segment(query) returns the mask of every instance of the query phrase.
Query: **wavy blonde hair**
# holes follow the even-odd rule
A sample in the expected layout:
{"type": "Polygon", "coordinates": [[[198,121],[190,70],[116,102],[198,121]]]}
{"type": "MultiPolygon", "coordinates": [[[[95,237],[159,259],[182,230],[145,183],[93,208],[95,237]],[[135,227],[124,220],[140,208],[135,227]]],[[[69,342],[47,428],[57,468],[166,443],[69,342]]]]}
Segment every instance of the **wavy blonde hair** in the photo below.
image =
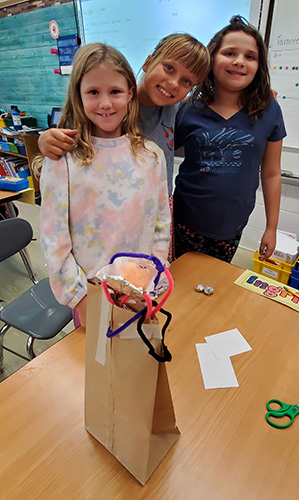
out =
{"type": "Polygon", "coordinates": [[[133,92],[132,98],[128,105],[127,113],[121,124],[121,133],[127,135],[130,141],[133,154],[137,157],[140,150],[148,151],[145,145],[144,138],[140,132],[137,124],[139,108],[137,97],[136,81],[133,71],[125,57],[116,48],[100,43],[86,44],[78,50],[75,56],[66,100],[58,127],[61,128],[70,128],[78,130],[76,142],[71,154],[79,159],[82,165],[89,165],[93,160],[95,153],[91,139],[92,123],[85,115],[80,92],[80,85],[83,77],[97,65],[104,64],[114,69],[126,78],[129,87],[133,92]]]}
{"type": "MultiPolygon", "coordinates": [[[[137,98],[137,89],[135,77],[133,71],[125,57],[116,48],[100,43],[86,44],[78,50],[75,56],[66,100],[58,126],[60,128],[66,128],[77,129],[76,142],[71,152],[72,156],[78,159],[80,164],[86,166],[91,164],[95,155],[95,151],[92,142],[92,122],[87,118],[85,114],[81,97],[80,88],[81,82],[83,77],[96,66],[104,63],[108,66],[116,70],[126,78],[128,84],[128,88],[132,90],[133,94],[132,98],[128,104],[127,112],[121,124],[121,135],[126,134],[130,141],[132,153],[142,161],[144,161],[141,151],[148,152],[154,155],[155,161],[159,160],[156,151],[151,151],[146,147],[144,137],[140,132],[137,123],[139,110],[139,106],[137,98]]],[[[40,176],[43,160],[43,155],[37,155],[34,159],[32,165],[36,177],[40,176]]]]}

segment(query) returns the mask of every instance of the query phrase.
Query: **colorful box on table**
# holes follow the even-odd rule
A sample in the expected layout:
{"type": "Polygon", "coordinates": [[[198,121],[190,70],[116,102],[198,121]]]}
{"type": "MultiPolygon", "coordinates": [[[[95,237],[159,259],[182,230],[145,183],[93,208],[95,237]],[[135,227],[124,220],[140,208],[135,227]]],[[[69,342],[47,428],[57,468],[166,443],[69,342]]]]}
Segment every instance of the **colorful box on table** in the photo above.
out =
{"type": "Polygon", "coordinates": [[[298,261],[299,257],[294,264],[289,264],[285,262],[272,258],[265,260],[260,260],[260,255],[257,249],[254,254],[253,260],[254,260],[253,270],[258,273],[271,278],[284,284],[288,284],[289,280],[291,274],[293,269],[298,261]]]}
{"type": "Polygon", "coordinates": [[[17,192],[28,188],[29,186],[29,180],[26,178],[23,179],[18,177],[6,177],[0,176],[0,189],[5,190],[17,192]]]}

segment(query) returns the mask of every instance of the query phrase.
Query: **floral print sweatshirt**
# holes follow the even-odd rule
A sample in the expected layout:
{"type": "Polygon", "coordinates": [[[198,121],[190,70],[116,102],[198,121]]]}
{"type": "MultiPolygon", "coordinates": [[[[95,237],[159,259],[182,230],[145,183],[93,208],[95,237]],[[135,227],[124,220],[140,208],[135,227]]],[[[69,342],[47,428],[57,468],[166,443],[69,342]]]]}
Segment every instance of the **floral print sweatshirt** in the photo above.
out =
{"type": "Polygon", "coordinates": [[[51,286],[54,294],[59,302],[74,308],[87,292],[87,280],[94,277],[97,271],[109,262],[110,258],[117,252],[131,252],[152,254],[163,260],[167,259],[170,236],[170,221],[165,158],[161,149],[152,142],[144,142],[149,151],[139,151],[142,158],[132,155],[129,138],[125,135],[118,138],[106,139],[93,137],[95,156],[91,166],[81,166],[68,154],[56,161],[45,158],[40,182],[42,199],[41,212],[41,243],[47,261],[51,286]]]}

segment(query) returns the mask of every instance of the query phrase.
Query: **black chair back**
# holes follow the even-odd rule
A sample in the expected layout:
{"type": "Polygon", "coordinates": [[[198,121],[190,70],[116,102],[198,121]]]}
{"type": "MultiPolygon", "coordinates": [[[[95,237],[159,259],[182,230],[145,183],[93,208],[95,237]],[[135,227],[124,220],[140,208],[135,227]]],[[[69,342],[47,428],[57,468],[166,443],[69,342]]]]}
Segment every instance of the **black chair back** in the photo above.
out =
{"type": "Polygon", "coordinates": [[[10,219],[0,220],[0,262],[17,253],[24,248],[31,242],[33,234],[32,228],[29,222],[23,219],[19,218],[12,218],[10,219]]]}

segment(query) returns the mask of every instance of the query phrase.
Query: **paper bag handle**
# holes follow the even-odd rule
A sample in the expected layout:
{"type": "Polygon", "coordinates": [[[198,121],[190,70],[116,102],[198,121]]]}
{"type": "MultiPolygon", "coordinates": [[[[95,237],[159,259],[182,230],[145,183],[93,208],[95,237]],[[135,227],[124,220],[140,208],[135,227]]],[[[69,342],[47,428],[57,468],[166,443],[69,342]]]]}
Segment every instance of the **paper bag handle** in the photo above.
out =
{"type": "Polygon", "coordinates": [[[112,332],[110,324],[109,327],[108,327],[106,335],[109,338],[111,338],[117,335],[122,332],[134,322],[144,313],[145,316],[147,308],[148,307],[146,307],[141,310],[137,312],[134,316],[120,326],[114,330],[112,332]]]}
{"type": "MultiPolygon", "coordinates": [[[[156,353],[153,346],[142,330],[142,325],[146,317],[146,313],[147,307],[144,308],[114,331],[111,331],[111,326],[109,326],[106,334],[108,338],[111,338],[125,330],[129,326],[138,319],[137,326],[137,331],[142,340],[146,344],[149,349],[148,353],[155,359],[160,362],[171,362],[172,356],[164,342],[165,333],[166,329],[170,323],[172,317],[171,313],[161,308],[159,311],[167,317],[165,322],[161,330],[162,337],[161,341],[163,353],[163,357],[156,353]]],[[[155,306],[158,303],[153,302],[155,306]]]]}
{"type": "MultiPolygon", "coordinates": [[[[161,341],[163,353],[163,356],[157,354],[154,347],[146,336],[142,330],[142,325],[146,317],[146,308],[141,311],[142,314],[138,321],[137,326],[137,331],[142,340],[146,344],[149,349],[148,353],[155,359],[160,362],[170,362],[172,358],[171,354],[164,342],[165,332],[172,318],[172,314],[164,309],[160,308],[160,312],[164,314],[167,318],[161,330],[162,337],[161,341]]],[[[158,303],[153,302],[155,306],[158,303]]]]}

